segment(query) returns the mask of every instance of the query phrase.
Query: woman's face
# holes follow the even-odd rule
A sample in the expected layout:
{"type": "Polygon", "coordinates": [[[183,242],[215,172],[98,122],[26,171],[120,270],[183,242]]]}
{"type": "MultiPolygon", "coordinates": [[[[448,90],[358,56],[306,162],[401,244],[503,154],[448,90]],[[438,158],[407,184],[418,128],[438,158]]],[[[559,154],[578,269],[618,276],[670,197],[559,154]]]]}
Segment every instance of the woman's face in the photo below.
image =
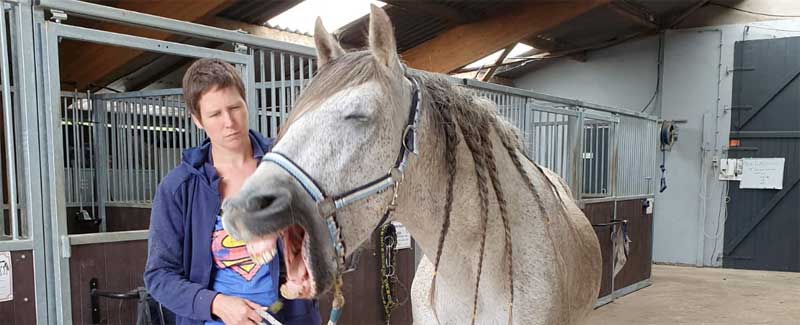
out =
{"type": "Polygon", "coordinates": [[[205,93],[198,102],[199,116],[192,115],[193,120],[197,127],[203,129],[206,133],[213,145],[222,147],[231,150],[236,150],[247,144],[248,134],[248,112],[245,100],[241,96],[234,87],[220,88],[215,87],[205,93]]]}

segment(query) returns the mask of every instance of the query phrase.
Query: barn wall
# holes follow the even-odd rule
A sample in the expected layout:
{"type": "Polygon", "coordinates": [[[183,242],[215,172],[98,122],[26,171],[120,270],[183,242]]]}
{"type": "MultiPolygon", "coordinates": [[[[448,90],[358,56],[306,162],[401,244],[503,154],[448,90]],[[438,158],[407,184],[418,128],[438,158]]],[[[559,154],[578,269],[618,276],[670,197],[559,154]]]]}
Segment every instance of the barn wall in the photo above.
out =
{"type": "MultiPolygon", "coordinates": [[[[653,103],[652,112],[664,119],[687,120],[685,124],[680,124],[679,141],[666,158],[668,190],[656,195],[654,227],[653,259],[657,262],[720,266],[724,226],[716,227],[725,217],[725,206],[721,204],[725,184],[717,180],[716,160],[727,157],[727,145],[730,128],[730,117],[726,108],[731,106],[732,74],[727,72],[733,65],[733,49],[735,41],[793,36],[800,36],[800,20],[779,20],[668,31],[664,35],[662,92],[653,103]]],[[[652,95],[657,79],[656,67],[658,48],[658,36],[631,41],[609,48],[588,53],[586,63],[566,58],[556,60],[514,80],[516,87],[554,95],[585,100],[605,105],[641,110],[652,95]]]]}

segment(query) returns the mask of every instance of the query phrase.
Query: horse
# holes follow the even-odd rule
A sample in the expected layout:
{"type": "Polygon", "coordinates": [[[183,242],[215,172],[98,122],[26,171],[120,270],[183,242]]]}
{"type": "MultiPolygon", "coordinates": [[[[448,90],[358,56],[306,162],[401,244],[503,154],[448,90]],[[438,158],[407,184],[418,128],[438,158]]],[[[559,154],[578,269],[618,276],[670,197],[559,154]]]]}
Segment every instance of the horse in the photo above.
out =
{"type": "Polygon", "coordinates": [[[532,162],[523,154],[519,131],[497,114],[496,105],[465,88],[453,84],[446,76],[409,69],[400,62],[390,18],[381,8],[371,7],[367,50],[346,52],[317,18],[315,33],[318,71],[283,122],[275,145],[237,195],[223,203],[223,225],[233,237],[246,241],[255,260],[265,262],[277,254],[276,237],[282,238],[287,280],[280,292],[286,298],[315,298],[333,290],[335,313],[342,307],[341,276],[352,252],[369,238],[372,231],[389,219],[404,224],[424,254],[410,289],[414,324],[578,324],[594,306],[600,287],[601,255],[598,240],[587,218],[577,206],[566,183],[555,173],[532,162]]]}

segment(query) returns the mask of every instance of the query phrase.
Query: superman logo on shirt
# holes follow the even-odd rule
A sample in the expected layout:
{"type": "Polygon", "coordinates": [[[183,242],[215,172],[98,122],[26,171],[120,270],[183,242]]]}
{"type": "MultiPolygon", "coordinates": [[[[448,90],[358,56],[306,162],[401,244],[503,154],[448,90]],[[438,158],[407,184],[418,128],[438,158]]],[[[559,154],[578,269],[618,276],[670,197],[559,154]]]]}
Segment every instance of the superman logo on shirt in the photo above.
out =
{"type": "Polygon", "coordinates": [[[224,229],[213,231],[212,238],[212,253],[214,261],[218,268],[223,269],[228,268],[234,271],[246,280],[250,281],[262,266],[253,262],[246,248],[245,242],[233,239],[224,229]]]}

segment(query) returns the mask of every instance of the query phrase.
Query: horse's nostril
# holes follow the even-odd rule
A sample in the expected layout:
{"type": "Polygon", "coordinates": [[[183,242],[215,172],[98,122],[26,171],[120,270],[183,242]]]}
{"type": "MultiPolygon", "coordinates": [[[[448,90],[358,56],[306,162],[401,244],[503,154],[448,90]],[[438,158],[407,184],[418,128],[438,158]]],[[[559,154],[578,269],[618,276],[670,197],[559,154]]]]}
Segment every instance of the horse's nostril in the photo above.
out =
{"type": "Polygon", "coordinates": [[[277,198],[276,196],[272,195],[263,195],[257,196],[252,197],[248,200],[247,207],[247,211],[256,211],[263,210],[269,207],[277,198]]]}

